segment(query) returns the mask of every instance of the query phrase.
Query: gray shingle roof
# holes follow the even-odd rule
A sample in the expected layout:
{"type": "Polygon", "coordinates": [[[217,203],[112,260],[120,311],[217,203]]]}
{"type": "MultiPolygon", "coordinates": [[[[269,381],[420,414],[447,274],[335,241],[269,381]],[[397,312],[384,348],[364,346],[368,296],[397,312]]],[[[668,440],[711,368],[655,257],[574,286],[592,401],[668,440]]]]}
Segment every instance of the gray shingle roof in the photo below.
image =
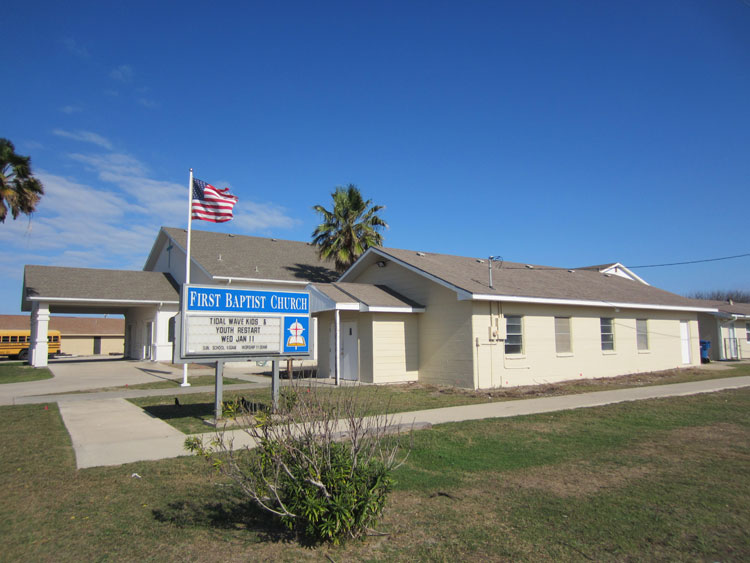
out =
{"type": "MultiPolygon", "coordinates": [[[[212,277],[233,278],[246,278],[290,281],[329,282],[338,278],[338,274],[330,267],[332,263],[321,261],[315,246],[304,242],[192,230],[191,243],[191,259],[199,263],[212,277]]],[[[163,231],[185,249],[187,234],[185,229],[162,227],[163,231]]]]}
{"type": "Polygon", "coordinates": [[[386,286],[380,285],[339,282],[327,284],[311,284],[337,304],[348,303],[362,303],[368,307],[409,308],[424,308],[423,306],[399,294],[386,286]]]}
{"type": "Polygon", "coordinates": [[[420,252],[409,250],[380,247],[377,251],[396,259],[462,290],[472,294],[567,300],[595,301],[608,303],[650,305],[695,308],[707,307],[704,302],[683,297],[639,282],[612,275],[603,274],[595,270],[572,270],[542,266],[529,267],[525,264],[508,262],[493,263],[493,289],[489,287],[488,265],[486,259],[420,252]]]}
{"type": "Polygon", "coordinates": [[[734,302],[730,304],[728,301],[706,300],[699,300],[702,302],[711,307],[716,307],[720,312],[737,315],[750,316],[750,303],[742,303],[734,302]]]}
{"type": "Polygon", "coordinates": [[[23,301],[22,310],[30,310],[29,298],[46,298],[51,300],[63,298],[86,300],[157,302],[179,302],[179,290],[170,275],[161,272],[97,269],[26,265],[24,272],[23,301]]]}

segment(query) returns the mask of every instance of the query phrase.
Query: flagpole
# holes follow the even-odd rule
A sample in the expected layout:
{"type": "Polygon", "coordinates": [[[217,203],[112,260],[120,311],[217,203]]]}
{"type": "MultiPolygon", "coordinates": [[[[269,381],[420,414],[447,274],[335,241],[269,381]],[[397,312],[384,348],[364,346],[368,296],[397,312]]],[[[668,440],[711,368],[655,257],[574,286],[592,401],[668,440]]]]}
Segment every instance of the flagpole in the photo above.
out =
{"type": "MultiPolygon", "coordinates": [[[[193,181],[193,169],[190,167],[189,176],[188,205],[188,226],[187,231],[186,254],[185,277],[185,285],[190,283],[191,232],[192,214],[192,203],[193,181]]],[[[183,381],[180,387],[188,387],[191,385],[188,381],[188,363],[183,363],[183,381]]]]}

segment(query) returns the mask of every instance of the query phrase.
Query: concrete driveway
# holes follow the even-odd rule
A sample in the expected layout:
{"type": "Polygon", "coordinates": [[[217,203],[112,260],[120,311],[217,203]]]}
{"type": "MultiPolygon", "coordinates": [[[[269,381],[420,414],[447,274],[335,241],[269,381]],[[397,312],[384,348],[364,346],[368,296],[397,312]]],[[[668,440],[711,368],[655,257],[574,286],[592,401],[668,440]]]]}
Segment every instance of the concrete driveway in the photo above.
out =
{"type": "MultiPolygon", "coordinates": [[[[182,377],[182,368],[145,361],[126,360],[119,357],[97,356],[82,358],[63,358],[49,361],[49,368],[53,375],[53,379],[22,383],[15,383],[0,385],[0,405],[9,405],[16,404],[16,398],[35,396],[45,396],[104,388],[155,382],[166,379],[177,379],[182,377]]],[[[209,368],[190,369],[192,375],[212,374],[213,370],[209,368]]]]}

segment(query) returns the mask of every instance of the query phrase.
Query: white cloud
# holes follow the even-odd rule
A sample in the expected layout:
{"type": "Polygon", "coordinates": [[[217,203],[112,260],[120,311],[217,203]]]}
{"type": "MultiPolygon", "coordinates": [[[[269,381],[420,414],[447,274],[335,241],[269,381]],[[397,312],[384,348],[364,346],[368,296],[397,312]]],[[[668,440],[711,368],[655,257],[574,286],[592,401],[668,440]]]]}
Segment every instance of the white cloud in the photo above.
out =
{"type": "Polygon", "coordinates": [[[143,98],[138,99],[139,104],[149,109],[155,109],[159,107],[159,103],[154,100],[143,98]]]}
{"type": "Polygon", "coordinates": [[[84,131],[78,131],[72,132],[59,129],[53,130],[53,134],[59,136],[83,142],[86,142],[94,144],[110,150],[112,149],[112,145],[110,141],[102,136],[92,132],[84,131]]]}
{"type": "MultiPolygon", "coordinates": [[[[0,262],[7,266],[0,277],[0,294],[6,302],[7,312],[16,311],[15,294],[20,305],[20,282],[25,264],[38,264],[96,268],[141,269],[161,225],[184,226],[187,218],[187,180],[184,184],[152,178],[149,167],[129,154],[111,152],[103,154],[71,154],[70,158],[91,170],[99,180],[95,186],[43,170],[35,174],[43,183],[46,191],[31,219],[24,216],[15,221],[9,219],[0,226],[0,262]]],[[[235,218],[229,225],[229,230],[240,233],[261,233],[295,226],[300,222],[289,216],[283,207],[270,203],[258,203],[245,199],[239,193],[239,201],[235,208],[235,218]]],[[[199,229],[207,225],[196,221],[193,226],[199,229]]]]}
{"type": "Polygon", "coordinates": [[[78,44],[74,39],[70,38],[63,39],[63,44],[69,52],[79,57],[84,58],[89,58],[90,54],[88,50],[84,47],[78,44]]]}
{"type": "Polygon", "coordinates": [[[287,215],[285,208],[269,203],[258,203],[248,200],[244,201],[240,198],[234,209],[235,209],[233,224],[237,226],[242,230],[248,232],[266,232],[276,228],[291,228],[297,225],[300,221],[287,215]]]}
{"type": "Polygon", "coordinates": [[[76,113],[82,112],[82,108],[80,106],[66,105],[61,108],[60,111],[66,114],[70,115],[76,113]]]}
{"type": "Polygon", "coordinates": [[[110,73],[110,77],[118,81],[125,83],[129,83],[132,81],[134,73],[133,69],[130,65],[124,64],[126,65],[121,65],[114,69],[110,73]]]}

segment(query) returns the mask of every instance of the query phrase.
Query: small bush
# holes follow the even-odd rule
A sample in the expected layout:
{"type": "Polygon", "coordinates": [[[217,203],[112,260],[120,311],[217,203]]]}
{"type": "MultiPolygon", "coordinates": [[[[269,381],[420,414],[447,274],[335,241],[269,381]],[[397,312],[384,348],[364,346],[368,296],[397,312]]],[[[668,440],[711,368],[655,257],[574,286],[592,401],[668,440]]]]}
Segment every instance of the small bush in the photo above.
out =
{"type": "MultiPolygon", "coordinates": [[[[221,473],[229,477],[247,497],[264,510],[275,515],[282,524],[310,542],[330,542],[337,544],[346,539],[360,537],[373,527],[381,515],[393,482],[391,472],[404,462],[408,452],[404,439],[389,414],[366,416],[373,398],[364,401],[358,393],[340,393],[335,389],[309,387],[286,389],[276,413],[255,413],[253,425],[241,430],[250,438],[247,445],[234,449],[235,434],[222,428],[208,444],[198,437],[186,439],[186,448],[202,455],[221,473]]],[[[249,415],[240,408],[238,418],[249,415]]]]}

